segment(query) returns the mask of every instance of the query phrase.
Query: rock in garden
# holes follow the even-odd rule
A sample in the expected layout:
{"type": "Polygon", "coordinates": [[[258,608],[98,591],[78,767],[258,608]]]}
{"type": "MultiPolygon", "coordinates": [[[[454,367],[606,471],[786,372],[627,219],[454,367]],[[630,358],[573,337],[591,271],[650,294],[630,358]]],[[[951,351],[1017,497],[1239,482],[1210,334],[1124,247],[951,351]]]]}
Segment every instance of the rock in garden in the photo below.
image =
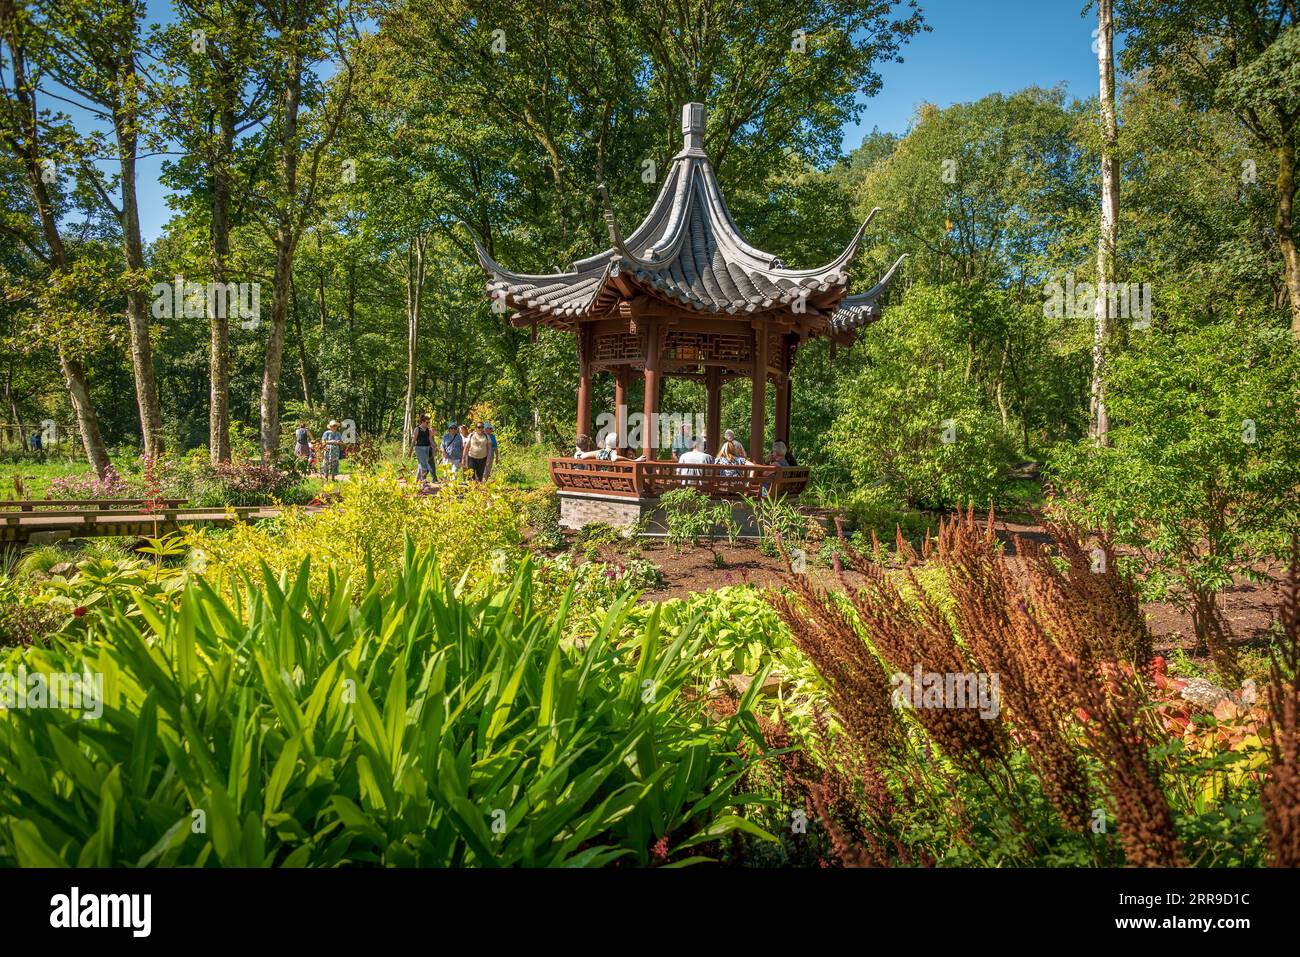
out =
{"type": "Polygon", "coordinates": [[[1200,677],[1187,678],[1178,693],[1182,698],[1206,710],[1212,710],[1220,701],[1231,698],[1231,694],[1228,690],[1200,677]]]}

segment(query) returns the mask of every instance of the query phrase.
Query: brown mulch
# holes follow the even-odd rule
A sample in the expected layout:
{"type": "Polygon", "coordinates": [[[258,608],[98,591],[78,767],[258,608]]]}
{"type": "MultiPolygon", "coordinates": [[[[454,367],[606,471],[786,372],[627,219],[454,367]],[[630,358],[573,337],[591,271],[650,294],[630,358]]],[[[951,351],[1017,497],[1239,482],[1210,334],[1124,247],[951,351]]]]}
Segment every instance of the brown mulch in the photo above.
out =
{"type": "MultiPolygon", "coordinates": [[[[740,584],[762,586],[779,584],[786,567],[780,558],[763,555],[754,543],[742,542],[732,547],[725,542],[677,551],[662,541],[643,542],[641,556],[658,566],[665,580],[664,587],[645,594],[641,600],[655,602],[740,584]]],[[[1223,612],[1234,643],[1250,645],[1264,640],[1277,617],[1283,598],[1283,580],[1287,569],[1280,563],[1270,563],[1256,568],[1271,579],[1266,583],[1240,581],[1221,594],[1223,612]]],[[[1143,604],[1158,654],[1167,654],[1180,647],[1190,654],[1195,643],[1190,614],[1167,602],[1150,602],[1143,604]]],[[[997,520],[998,536],[1006,542],[1008,554],[1014,554],[1014,537],[1047,542],[1051,540],[1041,526],[1028,521],[997,520]]],[[[829,588],[841,588],[832,569],[815,564],[810,554],[808,572],[819,584],[829,588]]],[[[605,561],[628,557],[625,550],[608,545],[601,556],[605,561]]],[[[844,575],[850,586],[860,583],[860,577],[851,570],[844,575]]]]}

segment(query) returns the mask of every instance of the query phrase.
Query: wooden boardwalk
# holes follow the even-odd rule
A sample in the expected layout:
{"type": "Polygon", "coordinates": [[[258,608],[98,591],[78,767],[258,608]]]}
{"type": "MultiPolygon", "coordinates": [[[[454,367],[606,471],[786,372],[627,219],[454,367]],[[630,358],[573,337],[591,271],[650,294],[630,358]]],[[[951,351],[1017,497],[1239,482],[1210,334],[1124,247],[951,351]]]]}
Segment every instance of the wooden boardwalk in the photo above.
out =
{"type": "Polygon", "coordinates": [[[137,499],[82,501],[42,500],[0,501],[0,543],[27,543],[35,536],[37,541],[100,536],[158,537],[187,525],[212,525],[228,527],[236,523],[274,518],[280,514],[280,509],[260,506],[230,506],[222,508],[185,508],[181,499],[149,502],[137,499]]]}

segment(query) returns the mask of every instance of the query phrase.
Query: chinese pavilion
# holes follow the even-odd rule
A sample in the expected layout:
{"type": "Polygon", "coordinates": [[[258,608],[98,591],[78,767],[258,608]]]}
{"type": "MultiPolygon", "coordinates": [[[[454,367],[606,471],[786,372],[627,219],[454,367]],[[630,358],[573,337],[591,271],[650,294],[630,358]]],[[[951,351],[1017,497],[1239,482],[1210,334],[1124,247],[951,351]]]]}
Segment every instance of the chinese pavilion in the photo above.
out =
{"type": "MultiPolygon", "coordinates": [[[[656,201],[641,224],[625,237],[619,228],[603,183],[600,187],[611,247],[577,262],[566,272],[538,275],[516,273],[500,266],[476,240],[477,254],[488,276],[487,292],[516,326],[544,325],[576,335],[579,360],[577,433],[591,430],[593,376],[606,371],[613,376],[619,434],[624,434],[623,410],[633,377],[644,380],[644,421],[656,422],[663,376],[676,376],[702,381],[706,388],[706,444],[715,453],[721,441],[721,389],[724,382],[745,376],[753,382],[748,452],[753,461],[764,461],[767,383],[775,385],[774,440],[789,441],[791,378],[797,348],[805,340],[823,335],[838,343],[851,343],[856,330],[880,317],[880,301],[901,262],[901,257],[878,283],[863,292],[850,293],[850,269],[874,210],[841,254],[822,267],[790,269],[779,258],[748,244],[731,216],[703,144],[706,108],[699,102],[683,106],[684,148],[676,155],[656,201]]],[[[656,469],[655,429],[642,428],[644,465],[664,479],[664,469],[656,469]]],[[[551,470],[563,490],[575,473],[562,461],[551,470]]],[[[623,494],[645,495],[651,483],[632,480],[623,494]]]]}

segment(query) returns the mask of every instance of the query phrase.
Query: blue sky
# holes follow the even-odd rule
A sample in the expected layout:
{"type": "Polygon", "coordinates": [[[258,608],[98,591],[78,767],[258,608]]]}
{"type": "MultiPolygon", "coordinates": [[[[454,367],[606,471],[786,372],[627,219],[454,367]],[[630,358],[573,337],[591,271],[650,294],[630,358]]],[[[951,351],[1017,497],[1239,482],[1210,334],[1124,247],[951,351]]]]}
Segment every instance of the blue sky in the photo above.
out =
{"type": "MultiPolygon", "coordinates": [[[[954,103],[978,99],[992,92],[1012,92],[1030,86],[1052,87],[1062,83],[1073,98],[1095,97],[1097,88],[1096,59],[1091,47],[1095,13],[1082,17],[1083,0],[922,0],[921,5],[933,32],[920,34],[903,49],[904,63],[882,64],[883,90],[867,102],[867,109],[860,123],[845,129],[844,150],[848,153],[860,144],[865,134],[877,126],[883,131],[902,133],[908,129],[918,105],[926,101],[944,107],[954,103]]],[[[158,238],[171,214],[158,179],[162,158],[142,159],[138,170],[142,228],[147,243],[158,238]]],[[[152,18],[166,17],[169,11],[169,0],[148,0],[152,18]]]]}
{"type": "Polygon", "coordinates": [[[1049,87],[1063,85],[1074,98],[1096,97],[1098,84],[1096,55],[1092,48],[1096,17],[1095,9],[1082,16],[1084,0],[921,0],[921,7],[933,32],[918,34],[903,50],[904,63],[887,63],[880,69],[884,89],[868,102],[862,122],[845,130],[844,151],[854,150],[875,126],[886,132],[905,133],[919,104],[927,101],[942,107],[981,98],[993,92],[1012,92],[1032,86],[1049,87]]]}

